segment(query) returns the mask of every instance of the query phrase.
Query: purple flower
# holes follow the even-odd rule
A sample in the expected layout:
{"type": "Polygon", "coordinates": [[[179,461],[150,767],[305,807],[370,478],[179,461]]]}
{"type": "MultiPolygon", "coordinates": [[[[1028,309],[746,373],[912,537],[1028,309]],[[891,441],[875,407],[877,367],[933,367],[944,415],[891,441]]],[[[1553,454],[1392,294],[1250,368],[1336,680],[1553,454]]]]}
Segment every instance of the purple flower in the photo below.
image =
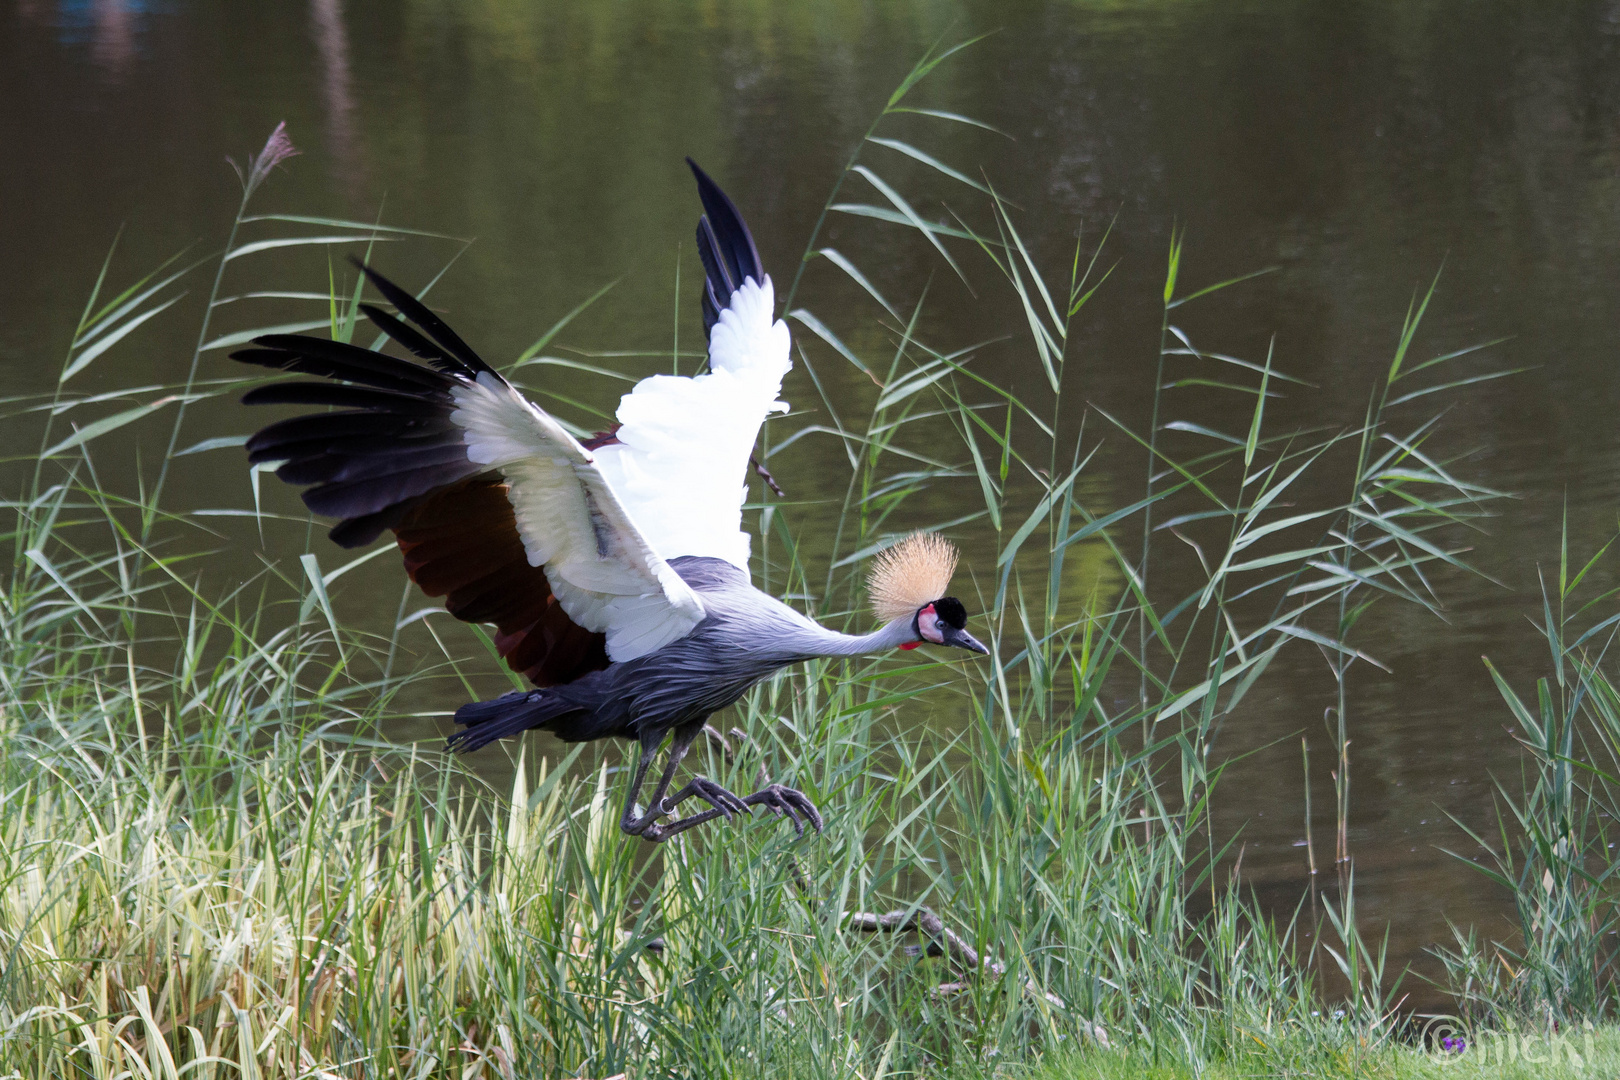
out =
{"type": "Polygon", "coordinates": [[[1452,1054],[1461,1054],[1467,1050],[1467,1040],[1457,1035],[1447,1035],[1440,1040],[1440,1047],[1444,1052],[1452,1054]]]}
{"type": "Polygon", "coordinates": [[[274,129],[261,152],[248,157],[248,167],[245,175],[233,159],[227,157],[227,161],[235,168],[244,187],[245,197],[250,196],[275,166],[285,159],[300,153],[286,134],[286,125],[284,120],[274,129]]]}

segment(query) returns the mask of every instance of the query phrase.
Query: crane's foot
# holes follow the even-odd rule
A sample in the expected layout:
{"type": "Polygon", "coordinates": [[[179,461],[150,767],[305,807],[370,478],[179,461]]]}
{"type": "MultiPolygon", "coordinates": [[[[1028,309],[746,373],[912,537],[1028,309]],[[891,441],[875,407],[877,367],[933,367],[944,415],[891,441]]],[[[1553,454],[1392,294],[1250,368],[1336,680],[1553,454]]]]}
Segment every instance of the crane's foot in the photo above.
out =
{"type": "Polygon", "coordinates": [[[742,799],[708,778],[697,777],[673,796],[662,801],[658,808],[639,818],[620,824],[623,831],[651,843],[659,843],[721,816],[731,821],[737,812],[751,814],[753,806],[762,806],[774,815],[786,817],[793,825],[797,836],[803,837],[806,823],[819,833],[823,830],[824,820],[816,807],[801,791],[778,784],[772,784],[742,799]],[[711,808],[664,825],[656,819],[673,812],[675,806],[688,798],[699,798],[709,803],[711,808]]]}
{"type": "Polygon", "coordinates": [[[642,817],[621,822],[621,830],[627,834],[638,836],[649,842],[658,843],[698,825],[722,816],[730,821],[737,812],[749,816],[752,811],[746,801],[712,780],[701,776],[694,778],[675,794],[661,800],[642,817]],[[698,798],[710,804],[711,809],[676,820],[667,824],[660,824],[658,819],[674,813],[675,806],[689,798],[698,798]]]}
{"type": "Polygon", "coordinates": [[[746,801],[717,783],[704,777],[699,776],[693,778],[680,792],[663,800],[660,809],[663,815],[672,814],[676,805],[690,797],[702,799],[731,821],[734,813],[750,814],[751,810],[746,801]]]}
{"type": "Polygon", "coordinates": [[[803,837],[806,822],[818,833],[823,829],[824,821],[816,806],[800,791],[780,784],[771,784],[766,787],[742,799],[743,804],[750,806],[761,805],[777,816],[786,816],[794,825],[797,836],[803,837]]]}

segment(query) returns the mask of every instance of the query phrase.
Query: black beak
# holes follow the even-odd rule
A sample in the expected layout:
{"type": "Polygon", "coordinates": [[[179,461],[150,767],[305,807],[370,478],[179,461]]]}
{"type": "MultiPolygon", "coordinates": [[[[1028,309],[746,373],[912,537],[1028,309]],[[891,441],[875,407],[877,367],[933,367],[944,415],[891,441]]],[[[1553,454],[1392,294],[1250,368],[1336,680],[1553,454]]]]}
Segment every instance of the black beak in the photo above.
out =
{"type": "Polygon", "coordinates": [[[982,644],[965,631],[943,626],[941,630],[944,645],[966,649],[981,654],[988,655],[990,651],[982,644]]]}

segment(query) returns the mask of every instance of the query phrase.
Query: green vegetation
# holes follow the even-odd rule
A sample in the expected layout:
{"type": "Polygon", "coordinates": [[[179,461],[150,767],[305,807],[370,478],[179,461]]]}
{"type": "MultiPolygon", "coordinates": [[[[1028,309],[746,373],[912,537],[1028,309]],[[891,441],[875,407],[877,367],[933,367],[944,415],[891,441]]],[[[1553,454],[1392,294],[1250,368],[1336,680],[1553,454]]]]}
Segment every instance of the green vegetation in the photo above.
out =
{"type": "Polygon", "coordinates": [[[1566,1080],[1613,1075],[1620,1064],[1620,1036],[1612,1028],[1552,1036],[1523,1033],[1489,1037],[1471,1054],[1455,1056],[1429,1054],[1410,1045],[1386,1044],[1361,1054],[1322,1044],[1306,1036],[1284,1041],[1257,1036],[1249,1045],[1237,1047],[1229,1057],[1200,1070],[1187,1063],[1146,1064],[1118,1054],[1089,1053],[1058,1057],[1032,1074],[1040,1080],[1166,1080],[1200,1076],[1208,1080],[1237,1080],[1255,1077],[1357,1077],[1369,1080],[1566,1080]]]}
{"type": "MultiPolygon", "coordinates": [[[[940,525],[994,538],[994,558],[977,567],[989,663],[908,656],[814,665],[773,678],[726,718],[701,767],[735,788],[763,773],[803,789],[829,813],[826,834],[799,841],[778,822],[702,830],[651,853],[616,831],[617,752],[520,744],[513,788],[495,792],[437,749],[385,742],[380,725],[480,651],[474,632],[425,620],[442,654],[413,662],[406,616],[382,633],[344,623],[331,586],[356,563],[322,572],[315,540],[290,575],[278,564],[220,593],[199,585],[205,517],[166,510],[159,496],[171,462],[189,453],[229,453],[230,439],[187,445],[180,411],[238,388],[209,364],[66,436],[49,428],[8,528],[14,554],[0,599],[0,1075],[47,1077],[805,1076],[1572,1075],[1620,1061],[1620,1038],[1578,1026],[1609,1015],[1615,895],[1603,852],[1614,806],[1619,698],[1598,666],[1612,621],[1561,614],[1585,575],[1563,570],[1546,615],[1558,671],[1529,708],[1504,689],[1532,750],[1528,795],[1509,791],[1495,877],[1521,899],[1525,942],[1510,949],[1463,936],[1449,962],[1467,1009],[1459,1058],[1425,1051],[1400,1013],[1399,980],[1358,927],[1350,878],[1322,931],[1337,984],[1325,990],[1295,952],[1297,926],[1259,917],[1210,826],[1222,726],[1290,642],[1322,649],[1341,692],[1335,720],[1341,821],[1349,795],[1356,620],[1379,597],[1433,608],[1435,567],[1467,571],[1452,539],[1497,493],[1456,475],[1408,404],[1493,374],[1449,374],[1464,353],[1419,361],[1420,295],[1362,421],[1346,432],[1277,432],[1266,408],[1281,367],[1199,350],[1175,324],[1177,309],[1235,283],[1187,288],[1172,245],[1164,291],[1159,386],[1239,396],[1243,426],[1228,433],[1173,417],[1175,398],[1158,390],[1147,435],[1100,415],[1087,422],[1140,446],[1151,465],[1140,500],[1102,509],[1081,496],[1100,436],[1062,428],[1070,327],[1106,275],[1107,256],[1080,246],[1058,276],[1041,269],[1010,210],[988,188],[885,133],[933,56],[896,93],[845,171],[874,201],[835,191],[827,210],[919,232],[956,273],[974,255],[1001,272],[1014,300],[1010,322],[1050,392],[1032,405],[974,374],[970,350],[933,349],[918,331],[924,304],[895,305],[843,254],[807,245],[848,274],[891,319],[892,352],[858,351],[794,296],[798,337],[871,378],[802,432],[841,440],[850,468],[841,509],[761,498],[759,547],[767,585],[831,618],[859,619],[863,557],[923,518],[915,495],[945,485],[972,512],[940,525]],[[880,145],[981,199],[982,213],[935,223],[866,161],[867,145],[880,145]],[[122,429],[159,420],[177,405],[157,479],[130,493],[102,485],[97,454],[122,429]],[[1164,538],[1195,544],[1208,580],[1192,594],[1165,598],[1152,569],[1164,538]],[[1341,502],[1309,507],[1298,494],[1318,471],[1343,479],[1341,502]],[[935,737],[907,721],[927,709],[952,713],[954,737],[935,737]]],[[[153,274],[109,301],[99,283],[48,402],[51,418],[105,399],[73,390],[75,375],[166,305],[183,270],[153,274]]],[[[372,225],[247,214],[279,151],[274,143],[247,170],[243,208],[217,268],[208,314],[240,298],[222,293],[225,266],[260,251],[377,236],[372,225]]],[[[319,324],[353,337],[358,288],[336,278],[319,324]]],[[[197,358],[231,342],[203,327],[197,358]]]]}

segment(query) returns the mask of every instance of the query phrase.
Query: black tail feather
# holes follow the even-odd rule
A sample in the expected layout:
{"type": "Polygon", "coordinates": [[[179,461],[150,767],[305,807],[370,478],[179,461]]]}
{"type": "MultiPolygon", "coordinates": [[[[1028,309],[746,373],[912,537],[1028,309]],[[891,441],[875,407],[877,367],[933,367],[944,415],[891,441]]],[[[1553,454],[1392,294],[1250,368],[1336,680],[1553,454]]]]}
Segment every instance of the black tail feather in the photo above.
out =
{"type": "Polygon", "coordinates": [[[702,297],[704,325],[706,334],[718,320],[719,312],[729,304],[731,294],[750,277],[761,284],[764,279],[763,267],[752,237],[736,206],[719,187],[690,157],[686,161],[694,175],[705,212],[697,227],[697,241],[706,276],[702,297]]]}
{"type": "Polygon", "coordinates": [[[473,751],[501,738],[544,726],[564,714],[577,708],[553,692],[516,690],[492,700],[468,703],[457,710],[454,720],[464,728],[449,737],[449,748],[465,752],[473,751]]]}

